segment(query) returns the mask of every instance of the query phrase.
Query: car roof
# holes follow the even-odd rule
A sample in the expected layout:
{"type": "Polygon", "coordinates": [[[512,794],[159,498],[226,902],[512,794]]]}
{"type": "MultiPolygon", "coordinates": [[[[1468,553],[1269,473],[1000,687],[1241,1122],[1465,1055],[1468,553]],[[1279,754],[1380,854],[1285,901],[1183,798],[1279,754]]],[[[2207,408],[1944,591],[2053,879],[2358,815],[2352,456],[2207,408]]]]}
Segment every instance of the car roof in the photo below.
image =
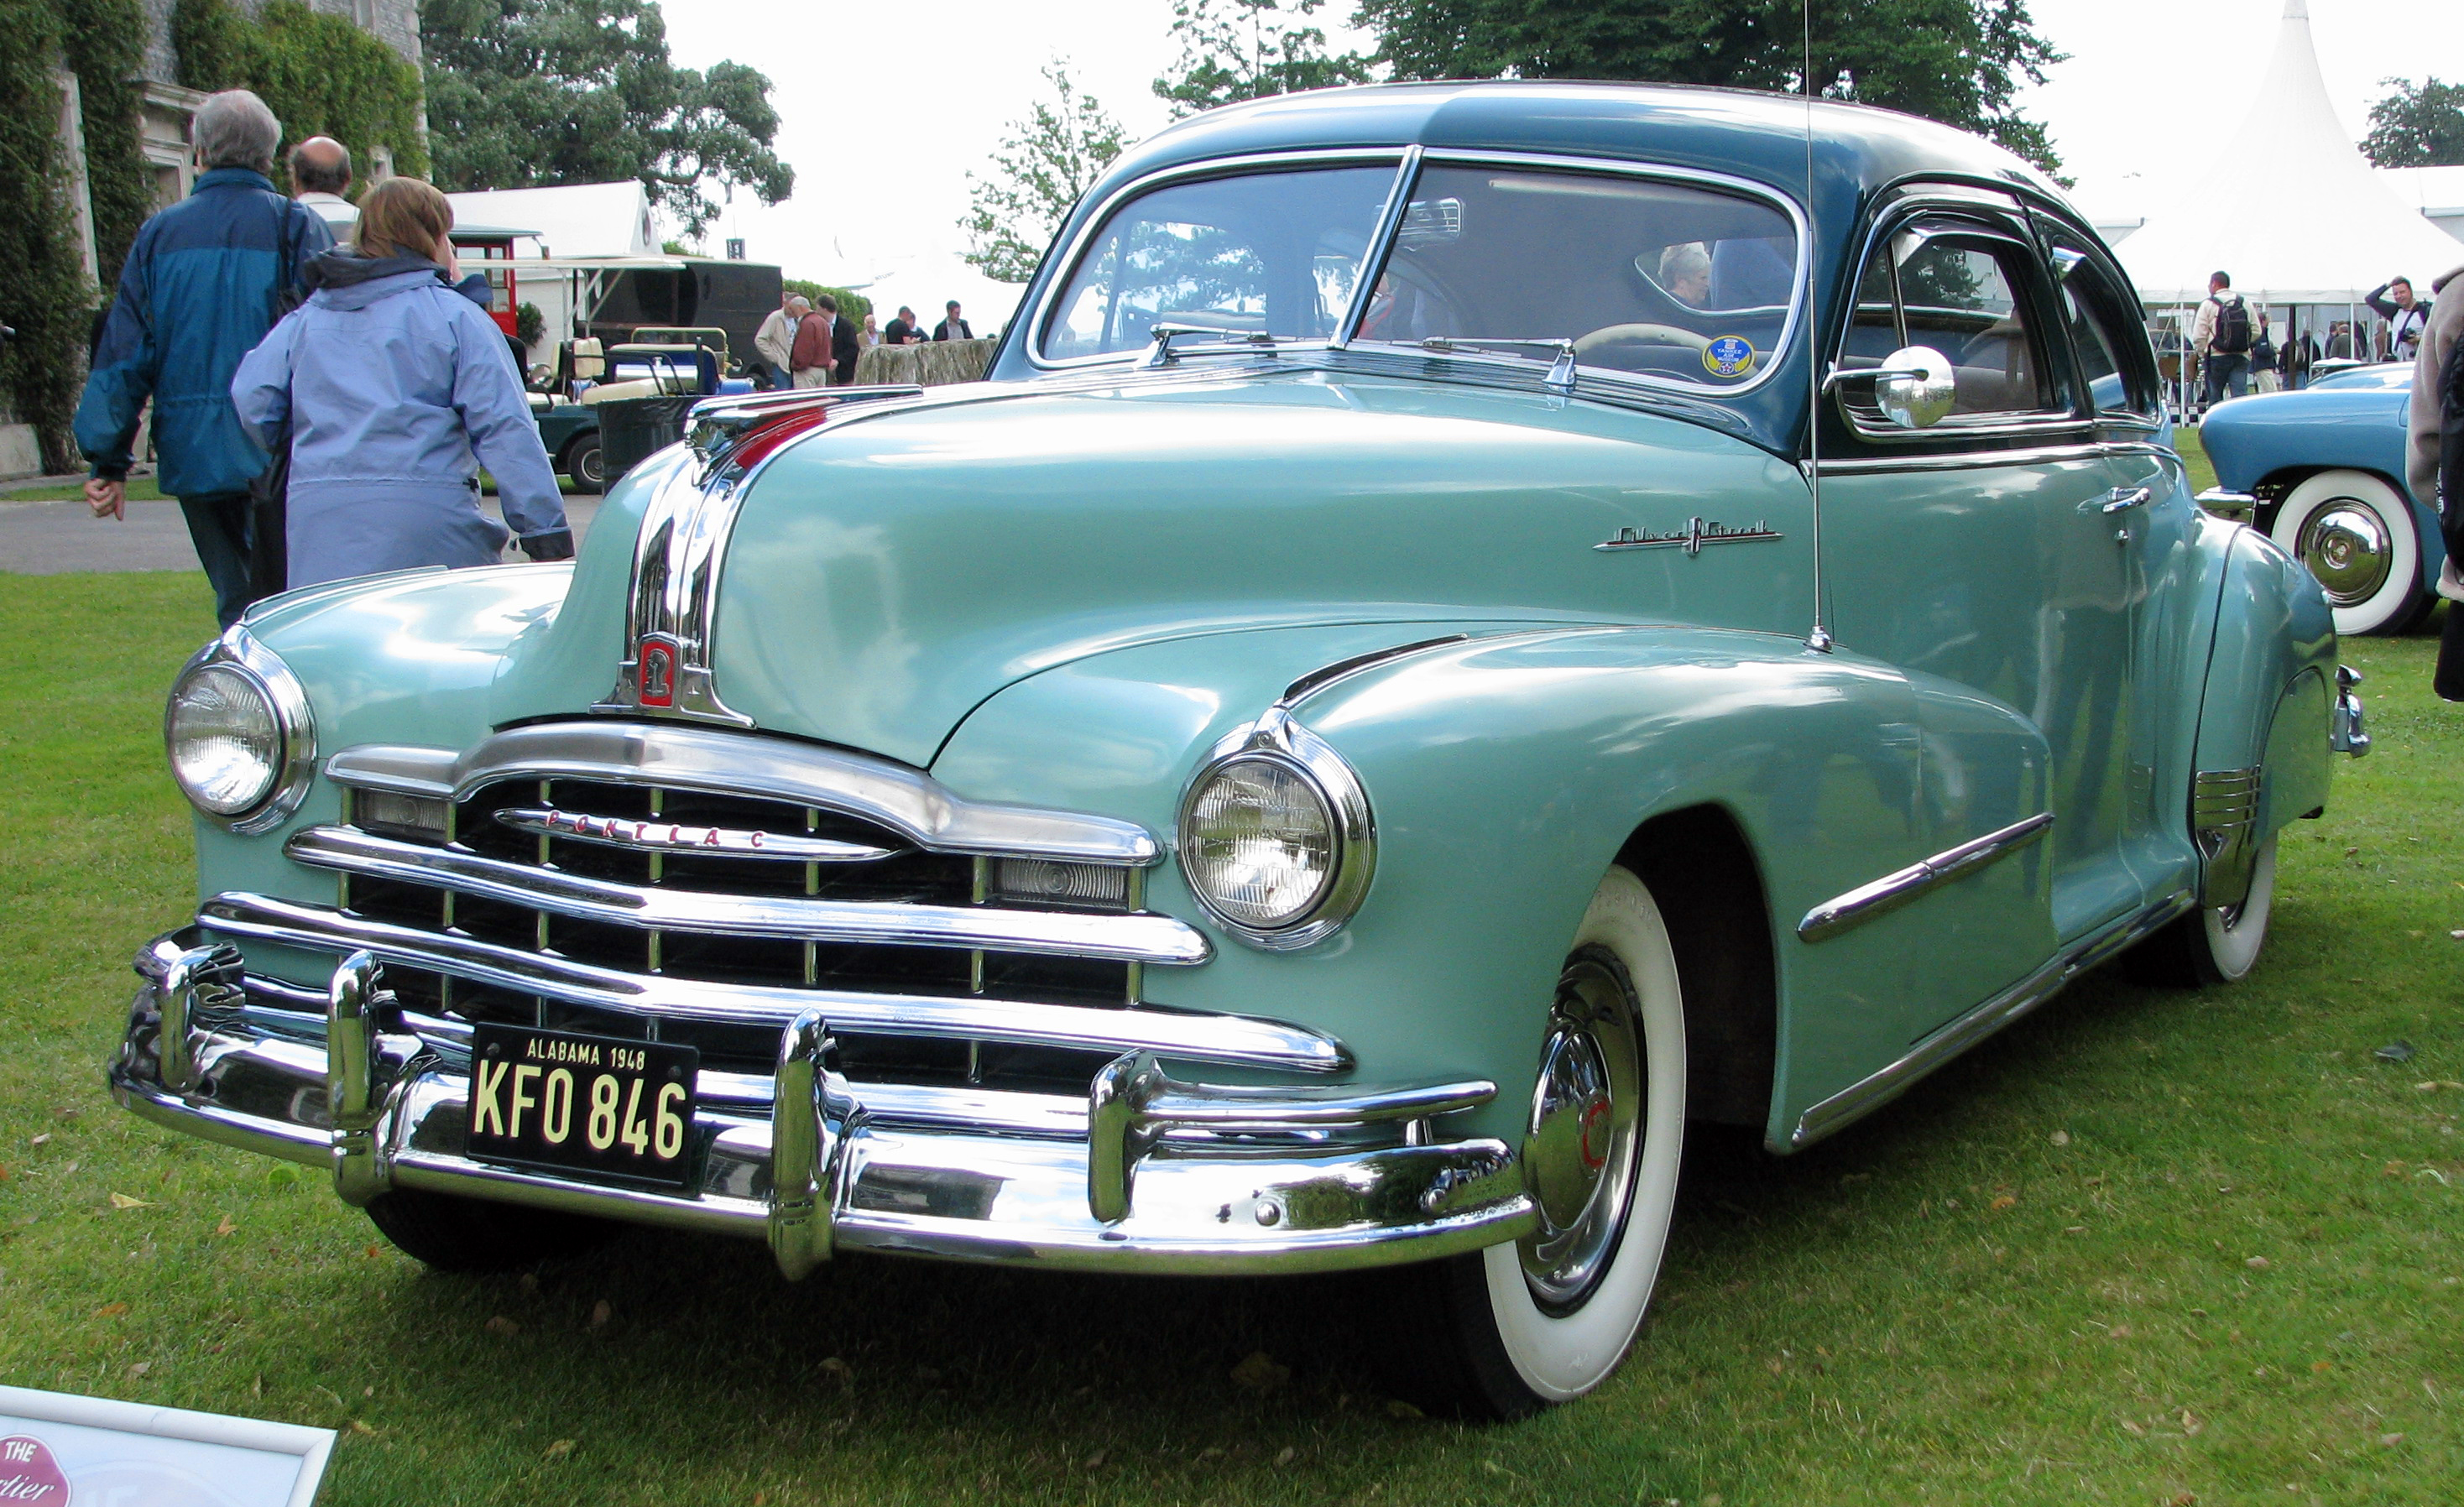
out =
{"type": "Polygon", "coordinates": [[[1809,127],[1822,177],[1845,177],[1859,197],[1911,174],[1984,179],[2055,199],[2059,193],[2036,169],[2011,152],[1963,131],[1894,111],[1827,100],[1739,89],[1567,80],[1484,80],[1440,83],[1370,85],[1277,96],[1215,109],[1174,124],[1122,156],[1103,186],[1197,161],[1270,152],[1405,146],[1523,151],[1645,162],[1714,171],[1760,182],[1803,203],[1806,198],[1809,127]]]}

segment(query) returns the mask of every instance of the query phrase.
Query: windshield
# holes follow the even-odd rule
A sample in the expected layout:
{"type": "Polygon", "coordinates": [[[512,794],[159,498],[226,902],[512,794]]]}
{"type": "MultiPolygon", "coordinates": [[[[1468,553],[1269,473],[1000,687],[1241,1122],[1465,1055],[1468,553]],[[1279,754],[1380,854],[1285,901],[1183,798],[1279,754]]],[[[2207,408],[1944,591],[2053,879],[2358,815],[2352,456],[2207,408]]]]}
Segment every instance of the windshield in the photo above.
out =
{"type": "Polygon", "coordinates": [[[1041,335],[1041,354],[1051,361],[1143,348],[1156,323],[1192,325],[1250,335],[1323,339],[1333,338],[1350,305],[1397,172],[1389,164],[1266,172],[1166,186],[1140,196],[1112,213],[1089,244],[1041,335]]]}
{"type": "MultiPolygon", "coordinates": [[[[1578,364],[1720,388],[1738,387],[1765,368],[1784,331],[1797,280],[1797,244],[1793,221],[1774,206],[1740,195],[1636,178],[1492,166],[1430,165],[1418,181],[1357,338],[1397,343],[1573,341],[1578,364]]],[[[1547,360],[1551,352],[1532,345],[1522,353],[1547,360]]]]}

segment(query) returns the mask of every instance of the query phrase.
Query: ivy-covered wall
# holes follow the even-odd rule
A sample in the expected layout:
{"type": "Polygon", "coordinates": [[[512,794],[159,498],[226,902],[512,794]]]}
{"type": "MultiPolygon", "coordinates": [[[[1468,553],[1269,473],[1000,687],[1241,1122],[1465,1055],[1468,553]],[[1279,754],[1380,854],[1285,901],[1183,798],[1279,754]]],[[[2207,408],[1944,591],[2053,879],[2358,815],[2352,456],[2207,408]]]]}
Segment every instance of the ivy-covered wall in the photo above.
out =
{"type": "Polygon", "coordinates": [[[54,0],[64,24],[65,63],[78,77],[89,197],[94,219],[100,284],[105,291],[116,285],[121,264],[138,229],[153,208],[153,188],[142,153],[139,123],[145,15],[139,0],[54,0]]]}
{"type": "MultiPolygon", "coordinates": [[[[96,297],[75,240],[65,156],[58,132],[63,102],[54,71],[62,61],[69,24],[62,0],[0,0],[0,320],[18,334],[0,355],[0,405],[36,428],[46,470],[68,470],[75,458],[68,429],[83,371],[82,357],[96,297]]],[[[93,129],[93,106],[84,111],[87,131],[93,129]]],[[[136,127],[133,112],[126,132],[132,143],[136,127]]],[[[91,86],[80,76],[80,94],[91,86]]]]}
{"type": "Polygon", "coordinates": [[[177,0],[171,17],[172,41],[184,84],[205,92],[245,87],[258,93],[283,123],[286,142],[316,135],[328,135],[348,145],[363,175],[373,146],[389,147],[398,173],[425,178],[429,160],[417,129],[423,89],[419,72],[383,42],[341,17],[313,11],[298,0],[270,0],[254,21],[225,0],[177,0]]]}

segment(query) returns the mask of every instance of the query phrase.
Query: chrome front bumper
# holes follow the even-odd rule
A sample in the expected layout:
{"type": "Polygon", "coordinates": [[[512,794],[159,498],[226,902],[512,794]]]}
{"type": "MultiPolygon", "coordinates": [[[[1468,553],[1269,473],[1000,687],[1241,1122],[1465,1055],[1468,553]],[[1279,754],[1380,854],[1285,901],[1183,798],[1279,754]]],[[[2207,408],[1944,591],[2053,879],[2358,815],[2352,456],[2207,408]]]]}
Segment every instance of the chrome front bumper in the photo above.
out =
{"type": "Polygon", "coordinates": [[[244,972],[237,953],[189,928],[154,940],[135,960],[143,982],[108,1078],[116,1099],[140,1117],[213,1141],[330,1170],[341,1197],[362,1206],[392,1188],[421,1189],[642,1223],[766,1239],[787,1277],[803,1277],[838,1248],[1111,1271],[1233,1273],[1316,1271],[1432,1259],[1523,1236],[1534,1223],[1518,1159],[1503,1141],[1442,1138],[1442,1118],[1490,1101],[1494,1084],[1233,1086],[1177,1081],[1150,1050],[1126,1051],[1095,1077],[1082,1110],[1023,1094],[970,1093],[850,1083],[834,1071],[827,1020],[817,1008],[784,1028],[773,1077],[708,1073],[694,1140],[704,1148],[697,1193],[639,1191],[483,1163],[466,1156],[468,1048],[388,1011],[379,963],[365,951],[345,958],[323,994],[244,972]]]}

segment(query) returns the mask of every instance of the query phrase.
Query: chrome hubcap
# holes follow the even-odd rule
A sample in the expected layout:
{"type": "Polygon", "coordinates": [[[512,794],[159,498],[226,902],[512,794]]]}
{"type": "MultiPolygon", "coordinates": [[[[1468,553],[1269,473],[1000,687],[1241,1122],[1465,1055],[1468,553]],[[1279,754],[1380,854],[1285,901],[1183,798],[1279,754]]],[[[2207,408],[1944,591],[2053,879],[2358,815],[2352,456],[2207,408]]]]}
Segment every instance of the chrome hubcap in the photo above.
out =
{"type": "Polygon", "coordinates": [[[2319,511],[2303,525],[2297,553],[2321,585],[2332,606],[2351,607],[2370,600],[2387,582],[2393,556],[2387,525],[2373,507],[2355,499],[2339,497],[2319,511]]]}
{"type": "Polygon", "coordinates": [[[1561,980],[1538,1073],[1523,1151],[1527,1181],[1538,1209],[1539,1229],[1519,1246],[1528,1283],[1542,1308],[1561,1313],[1581,1305],[1604,1273],[1621,1234],[1632,1192],[1644,1092],[1631,984],[1621,964],[1603,949],[1585,949],[1569,961],[1561,980]]]}

